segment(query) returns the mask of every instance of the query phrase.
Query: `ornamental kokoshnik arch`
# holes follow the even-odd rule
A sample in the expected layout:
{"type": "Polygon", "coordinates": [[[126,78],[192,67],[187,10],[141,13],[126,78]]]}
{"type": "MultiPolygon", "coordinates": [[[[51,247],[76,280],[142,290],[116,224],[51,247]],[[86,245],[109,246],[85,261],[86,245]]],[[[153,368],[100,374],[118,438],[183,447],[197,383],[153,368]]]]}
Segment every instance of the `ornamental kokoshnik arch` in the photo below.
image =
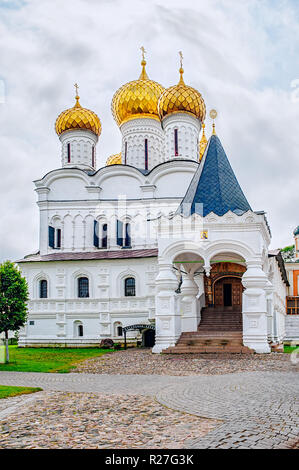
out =
{"type": "Polygon", "coordinates": [[[135,324],[123,328],[124,338],[124,345],[125,349],[127,349],[127,345],[126,336],[127,331],[134,330],[138,330],[140,331],[150,329],[155,331],[155,327],[154,325],[146,324],[135,324]]]}

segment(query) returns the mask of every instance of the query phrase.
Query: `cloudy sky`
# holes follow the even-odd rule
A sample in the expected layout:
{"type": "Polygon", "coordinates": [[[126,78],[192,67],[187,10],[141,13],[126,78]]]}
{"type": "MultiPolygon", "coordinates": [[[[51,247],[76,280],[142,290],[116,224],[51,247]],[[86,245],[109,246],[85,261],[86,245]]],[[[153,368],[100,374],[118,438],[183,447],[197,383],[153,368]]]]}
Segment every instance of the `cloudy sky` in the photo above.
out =
{"type": "MultiPolygon", "coordinates": [[[[15,259],[38,249],[38,212],[32,181],[41,177],[48,171],[60,166],[60,143],[54,131],[56,116],[74,103],[74,83],[78,81],[80,88],[81,104],[95,111],[101,119],[103,129],[97,152],[102,166],[110,154],[120,151],[121,137],[110,111],[111,98],[119,86],[139,76],[140,70],[140,46],[147,48],[148,75],[166,87],[176,83],[178,79],[178,50],[184,53],[185,82],[200,90],[209,109],[218,109],[217,131],[245,194],[254,210],[265,210],[272,229],[272,247],[281,247],[292,243],[292,231],[299,223],[299,77],[298,56],[299,34],[299,0],[26,0],[0,0],[0,176],[1,182],[0,259],[15,259]]],[[[206,129],[209,135],[211,124],[208,120],[206,129]]]]}

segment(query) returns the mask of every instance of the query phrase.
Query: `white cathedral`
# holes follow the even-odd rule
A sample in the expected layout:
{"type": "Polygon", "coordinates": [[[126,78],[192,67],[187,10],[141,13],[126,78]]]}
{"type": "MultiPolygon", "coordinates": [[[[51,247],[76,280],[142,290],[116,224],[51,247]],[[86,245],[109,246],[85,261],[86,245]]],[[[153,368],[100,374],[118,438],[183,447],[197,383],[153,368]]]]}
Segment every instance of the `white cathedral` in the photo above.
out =
{"type": "Polygon", "coordinates": [[[153,346],[153,352],[250,352],[267,353],[282,342],[285,334],[286,294],[288,282],[280,252],[269,252],[271,234],[264,212],[252,210],[241,189],[213,125],[213,132],[208,141],[205,135],[206,106],[200,92],[184,83],[181,59],[179,83],[166,89],[148,77],[143,53],[140,78],[121,86],[112,99],[112,112],[122,134],[122,152],[107,159],[106,166],[96,169],[96,145],[101,132],[101,122],[95,113],[81,106],[77,90],[75,105],[60,114],[56,121],[56,130],[61,143],[61,168],[52,170],[35,183],[40,215],[40,244],[38,252],[24,257],[18,263],[27,280],[29,288],[28,319],[19,336],[19,346],[65,346],[82,347],[99,345],[102,339],[109,338],[122,343],[126,332],[130,342],[142,332],[144,345],[153,346]],[[147,334],[155,329],[155,335],[147,334]]]}

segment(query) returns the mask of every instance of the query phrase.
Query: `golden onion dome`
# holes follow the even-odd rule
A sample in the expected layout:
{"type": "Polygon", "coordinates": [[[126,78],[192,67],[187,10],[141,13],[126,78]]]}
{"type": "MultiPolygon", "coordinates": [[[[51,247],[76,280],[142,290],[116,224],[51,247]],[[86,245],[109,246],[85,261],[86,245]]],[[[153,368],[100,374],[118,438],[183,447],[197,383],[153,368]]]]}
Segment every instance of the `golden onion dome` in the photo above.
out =
{"type": "Polygon", "coordinates": [[[185,84],[183,78],[184,69],[181,67],[179,71],[180,73],[180,79],[178,84],[169,88],[164,91],[159,100],[158,106],[159,114],[161,120],[168,115],[181,112],[193,114],[202,122],[203,122],[206,116],[206,107],[203,99],[200,93],[195,89],[185,84]]]}
{"type": "Polygon", "coordinates": [[[106,166],[114,165],[118,165],[122,164],[122,160],[121,151],[120,153],[112,155],[108,158],[106,162],[106,166]]]}
{"type": "Polygon", "coordinates": [[[76,93],[76,102],[73,107],[62,112],[58,117],[55,124],[55,129],[57,134],[60,135],[64,132],[67,131],[79,129],[89,130],[99,136],[101,133],[101,124],[100,120],[96,114],[92,111],[88,109],[82,107],[79,102],[80,97],[76,93]]]}
{"type": "Polygon", "coordinates": [[[111,106],[113,117],[119,126],[128,120],[145,117],[159,120],[158,107],[158,101],[165,88],[158,83],[152,80],[150,80],[145,70],[146,62],[144,58],[144,52],[143,50],[142,69],[141,74],[138,80],[132,81],[124,85],[114,94],[111,106]]]}

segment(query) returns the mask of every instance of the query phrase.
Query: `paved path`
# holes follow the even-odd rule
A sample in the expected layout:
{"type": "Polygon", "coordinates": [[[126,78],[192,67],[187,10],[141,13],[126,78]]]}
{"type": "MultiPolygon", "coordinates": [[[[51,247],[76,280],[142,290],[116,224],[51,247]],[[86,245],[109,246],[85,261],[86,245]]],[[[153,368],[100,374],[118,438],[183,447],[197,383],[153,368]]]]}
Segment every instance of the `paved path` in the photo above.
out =
{"type": "Polygon", "coordinates": [[[270,448],[289,447],[299,440],[298,398],[299,390],[299,383],[298,374],[290,372],[250,372],[211,376],[195,376],[181,377],[149,375],[57,374],[8,372],[0,372],[0,383],[4,385],[41,386],[44,390],[86,392],[96,392],[109,395],[114,394],[147,395],[156,397],[157,401],[173,409],[190,413],[198,416],[222,420],[223,424],[202,438],[188,442],[187,448],[270,448]]]}
{"type": "Polygon", "coordinates": [[[67,374],[55,373],[9,372],[4,372],[0,371],[0,384],[5,385],[40,387],[45,390],[58,391],[89,392],[108,394],[108,395],[115,394],[115,395],[122,394],[155,396],[158,392],[166,387],[181,384],[188,383],[192,384],[194,377],[180,377],[149,375],[120,375],[72,373],[67,374]]]}
{"type": "Polygon", "coordinates": [[[230,374],[221,376],[201,377],[199,381],[194,381],[191,386],[178,384],[175,389],[167,389],[158,393],[157,400],[161,403],[174,409],[191,413],[196,415],[224,420],[223,424],[200,439],[189,443],[189,448],[267,448],[290,447],[299,441],[299,424],[298,407],[299,385],[298,375],[293,373],[270,372],[242,373],[240,374],[230,374]]]}

